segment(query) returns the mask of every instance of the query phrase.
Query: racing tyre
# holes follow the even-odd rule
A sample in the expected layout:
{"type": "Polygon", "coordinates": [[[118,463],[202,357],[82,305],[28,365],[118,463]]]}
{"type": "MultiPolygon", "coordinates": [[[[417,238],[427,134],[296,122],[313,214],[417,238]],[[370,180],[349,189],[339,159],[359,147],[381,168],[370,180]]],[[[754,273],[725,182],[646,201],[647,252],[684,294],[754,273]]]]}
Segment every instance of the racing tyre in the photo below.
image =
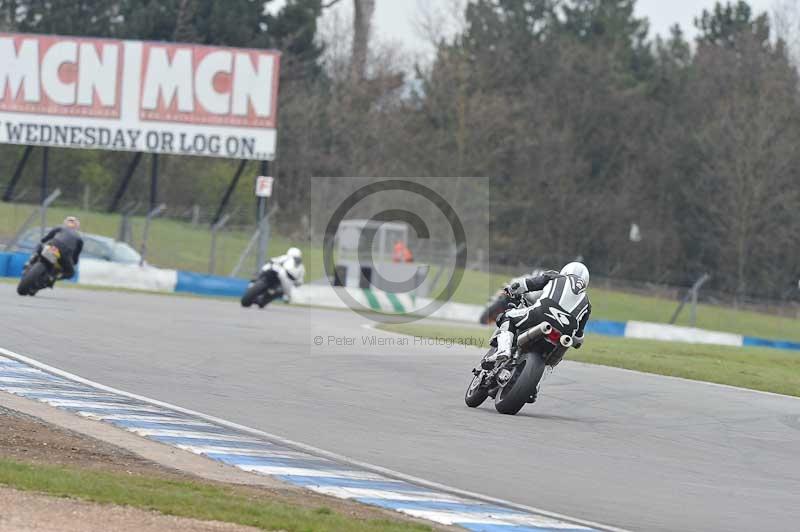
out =
{"type": "MultiPolygon", "coordinates": [[[[481,371],[478,375],[474,375],[469,385],[465,394],[465,402],[468,407],[475,408],[481,405],[485,401],[489,394],[489,390],[482,386],[485,375],[485,372],[481,371]]],[[[487,352],[484,358],[496,351],[497,347],[492,347],[487,352]]],[[[482,358],[480,362],[484,362],[482,358]]]]}
{"type": "Polygon", "coordinates": [[[21,279],[17,287],[17,293],[22,296],[27,295],[35,295],[39,288],[40,280],[47,275],[47,268],[42,262],[36,262],[35,264],[31,265],[21,279]]]}
{"type": "Polygon", "coordinates": [[[243,295],[241,299],[241,305],[246,308],[251,306],[255,301],[257,296],[267,289],[266,285],[263,281],[259,280],[254,282],[246,291],[243,295]]]}
{"type": "Polygon", "coordinates": [[[465,402],[468,407],[472,408],[476,408],[484,402],[488,396],[488,391],[485,387],[481,386],[483,384],[484,372],[482,371],[477,374],[479,375],[474,375],[469,385],[465,395],[465,402]]]}
{"type": "Polygon", "coordinates": [[[526,403],[535,401],[538,385],[543,375],[545,367],[544,361],[538,353],[527,353],[522,361],[518,363],[514,374],[506,385],[498,391],[495,401],[495,408],[500,414],[515,415],[526,403]]]}

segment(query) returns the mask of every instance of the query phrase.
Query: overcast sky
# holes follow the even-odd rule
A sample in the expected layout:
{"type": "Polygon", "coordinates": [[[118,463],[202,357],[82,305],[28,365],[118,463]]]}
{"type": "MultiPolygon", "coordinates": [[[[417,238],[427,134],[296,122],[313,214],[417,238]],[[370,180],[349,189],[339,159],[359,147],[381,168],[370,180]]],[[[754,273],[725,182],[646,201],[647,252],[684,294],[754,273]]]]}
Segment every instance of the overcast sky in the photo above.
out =
{"type": "MultiPolygon", "coordinates": [[[[382,41],[388,40],[397,41],[410,51],[424,53],[430,50],[418,27],[425,11],[443,11],[453,4],[453,0],[376,0],[375,29],[375,37],[382,41]]],[[[695,35],[693,19],[704,10],[714,6],[715,0],[638,0],[637,5],[638,15],[649,19],[651,24],[651,34],[667,35],[669,27],[676,23],[680,24],[689,37],[695,35]]],[[[769,11],[775,0],[749,0],[750,5],[758,12],[769,11]]],[[[349,18],[352,12],[352,0],[343,0],[332,9],[349,18]]],[[[284,3],[284,0],[274,0],[270,9],[275,9],[284,3]]]]}

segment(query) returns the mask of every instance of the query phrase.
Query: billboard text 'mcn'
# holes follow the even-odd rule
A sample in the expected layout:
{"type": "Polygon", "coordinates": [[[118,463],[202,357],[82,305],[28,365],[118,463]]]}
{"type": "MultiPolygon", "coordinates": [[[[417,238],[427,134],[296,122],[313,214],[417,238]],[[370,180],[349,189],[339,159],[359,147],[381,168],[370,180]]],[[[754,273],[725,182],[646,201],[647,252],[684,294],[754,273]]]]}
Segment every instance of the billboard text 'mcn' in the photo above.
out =
{"type": "Polygon", "coordinates": [[[145,122],[179,122],[198,125],[275,128],[279,58],[275,52],[185,45],[43,36],[0,34],[0,111],[37,114],[66,115],[119,119],[123,108],[122,98],[133,98],[138,120],[145,122]]]}
{"type": "Polygon", "coordinates": [[[252,50],[226,49],[145,43],[141,80],[141,119],[271,128],[275,128],[275,109],[278,74],[277,57],[275,53],[252,50]]]}
{"type": "Polygon", "coordinates": [[[120,95],[121,43],[51,37],[0,36],[0,110],[25,113],[92,116],[97,117],[120,117],[120,95]]]}

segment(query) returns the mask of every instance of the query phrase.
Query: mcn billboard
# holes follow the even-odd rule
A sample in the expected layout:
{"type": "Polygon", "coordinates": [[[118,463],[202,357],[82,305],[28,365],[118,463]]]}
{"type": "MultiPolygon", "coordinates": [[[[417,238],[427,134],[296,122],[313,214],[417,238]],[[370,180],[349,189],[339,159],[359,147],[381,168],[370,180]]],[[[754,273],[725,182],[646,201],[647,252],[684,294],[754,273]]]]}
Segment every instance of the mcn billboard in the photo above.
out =
{"type": "Polygon", "coordinates": [[[162,43],[0,33],[0,143],[93,149],[121,150],[262,160],[274,159],[280,55],[273,51],[162,43]]]}

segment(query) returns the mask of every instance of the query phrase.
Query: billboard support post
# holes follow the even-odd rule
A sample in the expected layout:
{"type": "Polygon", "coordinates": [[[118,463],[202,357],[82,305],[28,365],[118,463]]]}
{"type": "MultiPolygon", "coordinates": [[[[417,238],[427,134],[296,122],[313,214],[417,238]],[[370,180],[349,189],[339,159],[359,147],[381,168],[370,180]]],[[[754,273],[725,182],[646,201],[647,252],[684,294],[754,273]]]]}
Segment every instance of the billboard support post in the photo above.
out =
{"type": "Polygon", "coordinates": [[[13,193],[25,167],[33,149],[33,146],[27,145],[21,158],[18,162],[14,172],[3,196],[3,201],[7,202],[12,201],[13,193]]]}
{"type": "Polygon", "coordinates": [[[117,210],[120,202],[126,191],[130,181],[140,162],[144,152],[137,152],[127,167],[120,181],[119,185],[109,206],[108,212],[113,212],[117,210]]]}
{"type": "Polygon", "coordinates": [[[151,171],[150,194],[150,211],[156,208],[158,201],[158,188],[159,166],[159,158],[158,153],[153,153],[151,156],[151,171]]]}
{"type": "MultiPolygon", "coordinates": [[[[262,265],[265,263],[269,237],[269,220],[267,214],[267,198],[259,196],[257,203],[257,223],[260,229],[259,233],[256,260],[256,272],[258,272],[262,265]]],[[[269,162],[263,159],[260,164],[260,176],[267,176],[269,172],[269,162]]]]}
{"type": "Polygon", "coordinates": [[[221,216],[229,201],[232,194],[235,189],[242,174],[247,164],[248,160],[241,160],[241,161],[225,193],[222,199],[214,217],[211,222],[212,226],[220,220],[221,216]]]}

